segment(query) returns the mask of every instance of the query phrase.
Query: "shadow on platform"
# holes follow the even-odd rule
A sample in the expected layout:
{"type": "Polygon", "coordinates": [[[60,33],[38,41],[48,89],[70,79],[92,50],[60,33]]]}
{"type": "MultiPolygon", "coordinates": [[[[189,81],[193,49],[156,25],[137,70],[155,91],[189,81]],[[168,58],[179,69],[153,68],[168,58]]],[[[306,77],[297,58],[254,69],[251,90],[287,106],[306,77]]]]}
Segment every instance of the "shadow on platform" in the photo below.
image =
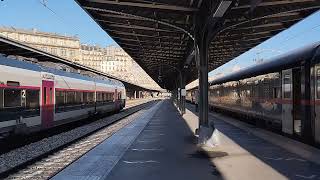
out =
{"type": "MultiPolygon", "coordinates": [[[[212,164],[218,171],[223,179],[303,179],[320,179],[320,166],[286,150],[267,141],[255,136],[250,133],[232,125],[220,119],[216,118],[209,114],[209,120],[214,122],[215,126],[220,132],[220,140],[221,142],[217,147],[210,149],[206,156],[212,164]],[[213,156],[207,155],[213,152],[213,156]],[[218,156],[214,156],[216,152],[218,156]],[[219,155],[223,152],[222,156],[219,155]]],[[[184,118],[190,129],[195,129],[197,126],[197,122],[193,122],[198,118],[193,105],[187,103],[187,113],[184,118]]]]}

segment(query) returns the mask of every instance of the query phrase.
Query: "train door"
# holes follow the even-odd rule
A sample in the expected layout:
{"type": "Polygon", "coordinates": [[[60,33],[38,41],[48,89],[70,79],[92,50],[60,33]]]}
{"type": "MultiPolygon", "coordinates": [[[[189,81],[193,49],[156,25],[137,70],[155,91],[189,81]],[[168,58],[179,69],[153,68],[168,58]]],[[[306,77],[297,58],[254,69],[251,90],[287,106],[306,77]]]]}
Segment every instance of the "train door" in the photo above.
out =
{"type": "Polygon", "coordinates": [[[54,82],[52,81],[43,80],[42,83],[42,122],[42,126],[46,128],[51,127],[54,117],[54,102],[53,98],[54,92],[53,94],[54,86],[54,82]]]}
{"type": "Polygon", "coordinates": [[[316,143],[320,143],[320,66],[315,66],[314,70],[314,90],[314,94],[312,94],[314,101],[314,109],[313,107],[314,113],[314,133],[314,139],[316,143]]]}
{"type": "Polygon", "coordinates": [[[302,126],[304,113],[305,113],[303,108],[304,108],[302,104],[301,105],[301,100],[304,99],[302,95],[302,90],[301,92],[302,84],[305,82],[302,82],[301,75],[301,68],[299,67],[292,70],[293,76],[292,86],[293,100],[293,108],[292,112],[293,120],[293,133],[298,136],[301,136],[302,134],[302,126]]]}
{"type": "Polygon", "coordinates": [[[293,132],[293,102],[292,95],[293,97],[292,84],[292,69],[288,69],[290,70],[283,70],[282,73],[282,100],[283,98],[282,107],[282,132],[289,134],[292,134],[293,132]]]}
{"type": "Polygon", "coordinates": [[[119,107],[118,94],[118,90],[116,89],[115,88],[114,99],[116,109],[119,109],[120,105],[119,107]]]}

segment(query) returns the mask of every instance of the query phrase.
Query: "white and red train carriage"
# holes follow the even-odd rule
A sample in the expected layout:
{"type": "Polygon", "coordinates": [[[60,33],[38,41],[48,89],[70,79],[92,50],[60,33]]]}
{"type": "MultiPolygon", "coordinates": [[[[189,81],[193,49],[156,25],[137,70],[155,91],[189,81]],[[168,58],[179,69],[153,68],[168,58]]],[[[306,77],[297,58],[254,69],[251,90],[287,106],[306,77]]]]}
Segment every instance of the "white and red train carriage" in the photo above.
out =
{"type": "Polygon", "coordinates": [[[55,69],[28,62],[11,59],[0,56],[0,134],[15,132],[31,132],[49,128],[70,122],[86,118],[95,114],[120,111],[125,105],[126,94],[124,85],[119,81],[98,76],[94,78],[77,73],[73,73],[55,69]]]}

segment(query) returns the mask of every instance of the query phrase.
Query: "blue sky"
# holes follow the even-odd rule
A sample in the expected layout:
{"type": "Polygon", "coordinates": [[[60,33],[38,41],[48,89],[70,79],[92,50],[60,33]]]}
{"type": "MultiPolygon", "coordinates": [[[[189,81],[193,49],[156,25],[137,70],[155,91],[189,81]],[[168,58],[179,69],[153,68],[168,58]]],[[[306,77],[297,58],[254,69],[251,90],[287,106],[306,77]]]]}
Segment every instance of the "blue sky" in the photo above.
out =
{"type": "Polygon", "coordinates": [[[75,35],[79,37],[82,43],[93,44],[104,46],[116,43],[82,10],[75,1],[71,0],[5,0],[0,2],[0,26],[11,26],[19,28],[25,28],[27,29],[36,28],[39,30],[47,32],[53,32],[61,34],[71,35],[71,36],[75,35]],[[52,12],[47,8],[43,6],[43,2],[46,2],[47,6],[55,12],[52,12]]]}
{"type": "MultiPolygon", "coordinates": [[[[75,35],[79,37],[82,43],[91,44],[96,44],[102,46],[110,45],[115,43],[79,6],[72,0],[5,0],[0,2],[0,26],[10,26],[18,28],[23,28],[27,29],[36,28],[41,31],[58,33],[72,36],[75,35]],[[44,1],[48,8],[43,6],[44,1]]],[[[259,45],[255,48],[241,55],[228,63],[209,73],[210,77],[222,72],[229,72],[236,67],[242,68],[256,63],[252,60],[259,57],[267,60],[267,59],[280,54],[313,42],[320,41],[320,12],[317,12],[306,19],[298,23],[289,29],[280,33],[274,37],[259,45]]]]}
{"type": "Polygon", "coordinates": [[[305,19],[299,22],[292,26],[288,29],[280,33],[264,42],[252,49],[234,59],[228,63],[224,65],[209,73],[210,77],[218,73],[229,72],[236,67],[243,68],[255,64],[254,59],[261,58],[265,60],[269,60],[271,58],[276,56],[306,45],[312,43],[320,41],[320,10],[305,19]]]}

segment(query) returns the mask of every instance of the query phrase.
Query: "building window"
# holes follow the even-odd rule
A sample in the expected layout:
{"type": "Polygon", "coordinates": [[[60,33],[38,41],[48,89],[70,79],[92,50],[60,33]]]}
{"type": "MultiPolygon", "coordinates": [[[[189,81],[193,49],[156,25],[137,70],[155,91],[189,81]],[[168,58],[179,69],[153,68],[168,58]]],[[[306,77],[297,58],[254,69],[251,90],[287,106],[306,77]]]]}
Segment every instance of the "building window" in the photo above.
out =
{"type": "Polygon", "coordinates": [[[53,54],[57,54],[57,49],[55,48],[51,48],[51,53],[53,54]]]}
{"type": "Polygon", "coordinates": [[[61,54],[62,56],[66,56],[66,50],[65,49],[61,49],[61,54]]]}
{"type": "Polygon", "coordinates": [[[75,51],[73,50],[70,51],[70,56],[75,56],[75,51]]]}

